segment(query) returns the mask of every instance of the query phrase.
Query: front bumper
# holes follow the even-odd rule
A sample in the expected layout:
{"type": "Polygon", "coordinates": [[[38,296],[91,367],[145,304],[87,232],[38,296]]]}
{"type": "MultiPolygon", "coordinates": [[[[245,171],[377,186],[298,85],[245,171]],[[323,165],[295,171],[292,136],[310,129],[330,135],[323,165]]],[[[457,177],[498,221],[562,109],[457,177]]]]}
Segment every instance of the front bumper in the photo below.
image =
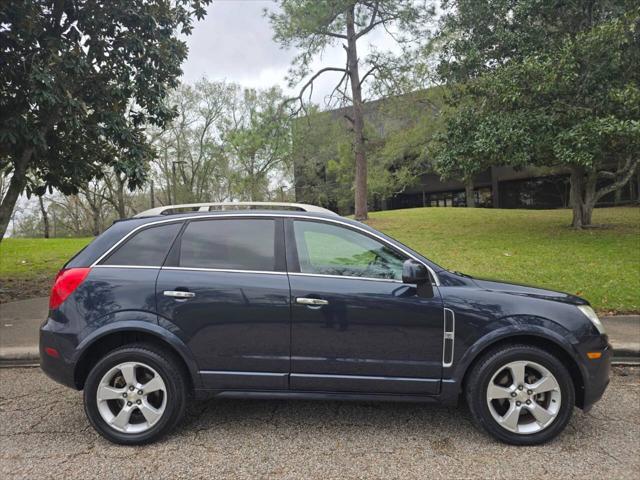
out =
{"type": "Polygon", "coordinates": [[[585,363],[587,374],[584,380],[584,396],[582,408],[585,412],[589,411],[594,404],[601,399],[610,381],[611,360],[614,351],[605,339],[605,345],[602,349],[602,356],[596,360],[586,360],[585,363]]]}

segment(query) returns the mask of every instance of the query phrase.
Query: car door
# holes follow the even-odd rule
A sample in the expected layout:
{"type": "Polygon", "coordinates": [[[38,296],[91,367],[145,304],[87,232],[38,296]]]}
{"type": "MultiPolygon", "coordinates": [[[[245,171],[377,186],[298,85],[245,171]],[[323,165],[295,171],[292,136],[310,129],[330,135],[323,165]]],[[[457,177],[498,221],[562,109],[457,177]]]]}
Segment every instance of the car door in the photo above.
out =
{"type": "Polygon", "coordinates": [[[157,279],[156,290],[157,307],[161,321],[183,338],[193,353],[201,371],[203,386],[210,389],[284,389],[288,387],[290,351],[290,291],[285,267],[282,219],[243,216],[233,217],[221,216],[217,218],[194,219],[187,222],[183,231],[176,241],[157,279]]]}
{"type": "Polygon", "coordinates": [[[356,392],[400,394],[439,394],[443,353],[443,306],[437,287],[433,287],[433,296],[419,296],[416,285],[402,284],[402,266],[408,255],[367,231],[348,224],[323,220],[296,219],[287,221],[287,249],[292,300],[291,363],[290,385],[292,389],[306,391],[356,392]]]}

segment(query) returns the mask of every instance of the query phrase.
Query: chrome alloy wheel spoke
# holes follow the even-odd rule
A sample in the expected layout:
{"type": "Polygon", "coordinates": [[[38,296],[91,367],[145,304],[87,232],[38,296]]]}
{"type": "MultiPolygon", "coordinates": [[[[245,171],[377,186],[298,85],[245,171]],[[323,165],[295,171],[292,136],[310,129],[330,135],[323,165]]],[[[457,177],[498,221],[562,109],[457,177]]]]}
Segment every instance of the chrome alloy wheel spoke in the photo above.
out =
{"type": "Polygon", "coordinates": [[[548,371],[546,375],[536,382],[530,385],[525,385],[530,389],[537,394],[543,393],[554,390],[559,390],[559,386],[555,378],[548,371]]]}
{"type": "Polygon", "coordinates": [[[509,388],[497,385],[491,382],[488,387],[487,393],[487,397],[492,400],[497,399],[508,399],[512,398],[512,393],[514,392],[514,388],[509,388]]]}
{"type": "Polygon", "coordinates": [[[125,388],[118,388],[112,387],[108,385],[105,385],[101,383],[98,388],[97,396],[99,401],[114,400],[118,399],[119,400],[123,398],[123,394],[127,392],[125,388]]]}

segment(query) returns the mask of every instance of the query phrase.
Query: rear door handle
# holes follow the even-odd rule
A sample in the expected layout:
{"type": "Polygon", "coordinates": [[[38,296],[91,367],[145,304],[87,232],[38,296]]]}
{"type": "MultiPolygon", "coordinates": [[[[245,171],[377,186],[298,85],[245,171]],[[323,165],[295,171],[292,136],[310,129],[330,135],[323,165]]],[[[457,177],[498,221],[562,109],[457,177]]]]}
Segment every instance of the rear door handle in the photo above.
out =
{"type": "Polygon", "coordinates": [[[184,299],[195,297],[196,294],[194,292],[182,291],[170,291],[168,290],[163,292],[164,296],[173,297],[173,298],[184,299]]]}
{"type": "Polygon", "coordinates": [[[330,303],[326,300],[314,298],[298,297],[296,299],[296,303],[304,305],[313,306],[320,306],[327,305],[330,303]]]}

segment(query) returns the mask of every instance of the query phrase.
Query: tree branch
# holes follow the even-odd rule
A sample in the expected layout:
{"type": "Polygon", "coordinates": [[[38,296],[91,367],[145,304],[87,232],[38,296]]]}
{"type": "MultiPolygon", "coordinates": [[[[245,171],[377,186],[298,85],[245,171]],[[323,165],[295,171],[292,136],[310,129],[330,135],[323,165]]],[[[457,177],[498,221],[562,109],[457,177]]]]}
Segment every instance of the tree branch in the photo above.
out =
{"type": "Polygon", "coordinates": [[[359,85],[361,87],[367,77],[379,68],[377,65],[375,65],[369,69],[360,80],[359,85]]]}
{"type": "Polygon", "coordinates": [[[317,30],[312,33],[318,34],[316,35],[327,36],[341,39],[345,39],[349,38],[346,35],[328,31],[322,30],[317,30]]]}
{"type": "Polygon", "coordinates": [[[598,190],[595,194],[595,200],[596,202],[602,197],[607,194],[617,190],[626,184],[630,180],[634,173],[640,162],[640,159],[633,160],[630,156],[625,163],[624,167],[616,172],[615,176],[619,179],[609,185],[598,190]]]}
{"type": "Polygon", "coordinates": [[[321,69],[317,72],[304,84],[296,97],[292,97],[285,100],[281,106],[284,107],[290,103],[296,101],[300,101],[300,107],[291,115],[296,116],[301,110],[307,112],[304,108],[304,101],[303,97],[305,92],[309,87],[313,88],[313,82],[320,76],[324,73],[332,71],[345,73],[348,73],[348,70],[344,68],[334,67],[326,67],[321,69]]]}
{"type": "Polygon", "coordinates": [[[370,21],[368,26],[356,34],[356,40],[361,37],[365,35],[374,28],[381,23],[385,21],[384,18],[376,22],[376,18],[378,14],[380,1],[376,0],[376,1],[373,7],[373,10],[370,21]]]}

